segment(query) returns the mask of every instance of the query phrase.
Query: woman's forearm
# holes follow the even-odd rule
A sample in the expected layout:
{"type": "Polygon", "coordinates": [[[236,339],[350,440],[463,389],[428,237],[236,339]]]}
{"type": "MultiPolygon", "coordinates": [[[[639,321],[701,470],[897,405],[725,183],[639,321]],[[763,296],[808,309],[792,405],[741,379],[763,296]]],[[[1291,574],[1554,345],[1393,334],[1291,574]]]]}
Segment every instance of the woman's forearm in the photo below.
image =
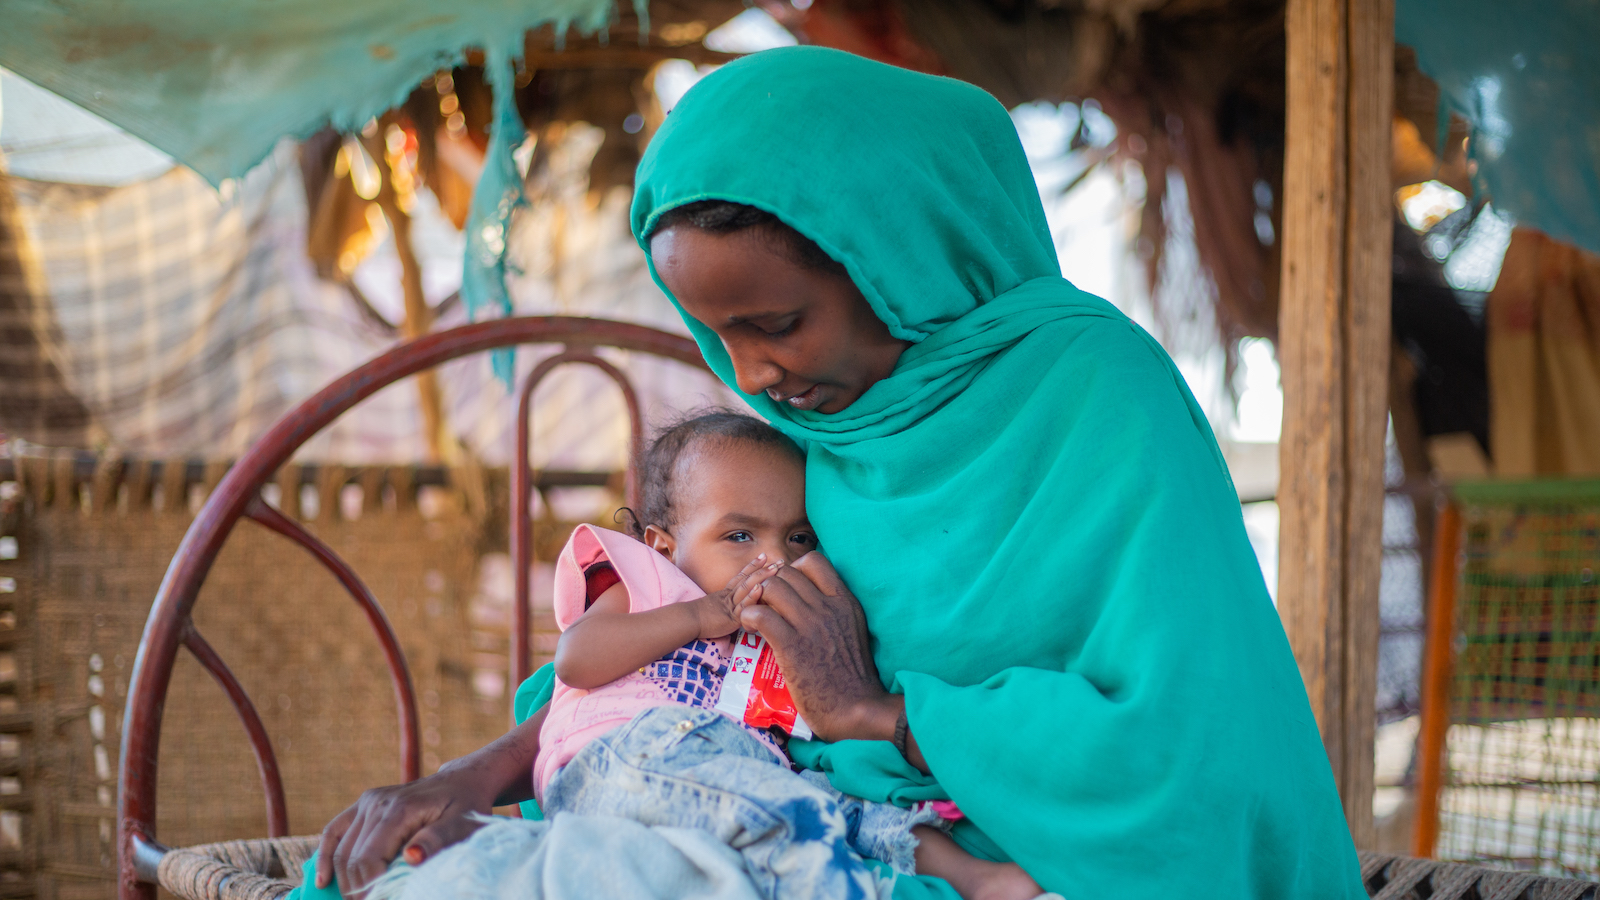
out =
{"type": "MultiPolygon", "coordinates": [[[[905,699],[903,695],[884,692],[882,696],[860,704],[854,723],[848,726],[839,739],[875,740],[894,741],[896,729],[900,719],[905,713],[905,699]]],[[[908,725],[905,742],[905,757],[915,768],[924,773],[930,772],[925,760],[908,725]]]]}
{"type": "Polygon", "coordinates": [[[438,774],[447,775],[476,793],[480,802],[495,806],[505,806],[533,799],[532,766],[539,749],[539,734],[548,711],[548,703],[523,722],[492,743],[470,754],[445,763],[438,774]]]}

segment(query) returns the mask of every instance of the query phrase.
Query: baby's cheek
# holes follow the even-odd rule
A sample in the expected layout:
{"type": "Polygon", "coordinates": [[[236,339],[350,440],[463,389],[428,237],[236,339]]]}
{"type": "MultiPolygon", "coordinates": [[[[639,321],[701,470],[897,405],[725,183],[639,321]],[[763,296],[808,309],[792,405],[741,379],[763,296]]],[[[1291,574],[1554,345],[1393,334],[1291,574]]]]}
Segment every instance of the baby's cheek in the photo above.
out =
{"type": "Polygon", "coordinates": [[[681,555],[674,562],[699,588],[709,594],[723,590],[742,567],[742,562],[735,562],[731,553],[702,550],[681,555]]]}

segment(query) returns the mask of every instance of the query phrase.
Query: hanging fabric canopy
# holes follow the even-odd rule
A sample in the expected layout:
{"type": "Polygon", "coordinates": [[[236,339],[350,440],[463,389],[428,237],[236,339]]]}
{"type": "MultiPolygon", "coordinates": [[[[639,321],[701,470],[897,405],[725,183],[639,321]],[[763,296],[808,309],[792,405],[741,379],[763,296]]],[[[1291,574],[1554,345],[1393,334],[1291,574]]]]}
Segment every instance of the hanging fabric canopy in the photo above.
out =
{"type": "Polygon", "coordinates": [[[435,0],[276,0],[272,3],[206,0],[8,0],[0,33],[0,64],[126,129],[198,171],[214,184],[239,175],[267,156],[280,136],[305,137],[328,123],[348,132],[402,101],[426,75],[457,62],[469,46],[506,59],[520,54],[524,31],[547,24],[589,32],[605,27],[613,4],[607,0],[474,0],[468,3],[435,0]]]}
{"type": "MultiPolygon", "coordinates": [[[[513,211],[524,202],[521,181],[512,153],[526,134],[514,101],[512,60],[521,54],[526,30],[553,23],[559,37],[575,26],[588,34],[605,28],[613,9],[610,0],[475,0],[466,4],[441,0],[275,0],[271,4],[200,0],[8,0],[0,42],[0,64],[115,123],[193,168],[214,185],[243,174],[268,155],[281,137],[304,138],[328,123],[341,131],[354,132],[372,117],[401,103],[425,76],[460,61],[466,47],[482,48],[495,97],[491,139],[467,224],[462,299],[470,315],[487,305],[508,316],[513,308],[505,286],[506,239],[513,211]]],[[[493,353],[494,370],[509,389],[513,366],[511,349],[493,353]]],[[[648,29],[648,0],[633,0],[642,29],[648,29]]]]}
{"type": "MultiPolygon", "coordinates": [[[[1600,6],[1588,0],[1553,0],[1543,3],[1505,3],[1494,0],[1400,0],[1396,5],[1396,41],[1415,48],[1419,67],[1439,84],[1444,103],[1471,122],[1471,153],[1478,166],[1478,189],[1492,198],[1497,211],[1511,214],[1520,223],[1593,252],[1600,252],[1600,56],[1594,49],[1600,38],[1600,6]]],[[[1441,116],[1441,144],[1447,116],[1441,116]]]]}

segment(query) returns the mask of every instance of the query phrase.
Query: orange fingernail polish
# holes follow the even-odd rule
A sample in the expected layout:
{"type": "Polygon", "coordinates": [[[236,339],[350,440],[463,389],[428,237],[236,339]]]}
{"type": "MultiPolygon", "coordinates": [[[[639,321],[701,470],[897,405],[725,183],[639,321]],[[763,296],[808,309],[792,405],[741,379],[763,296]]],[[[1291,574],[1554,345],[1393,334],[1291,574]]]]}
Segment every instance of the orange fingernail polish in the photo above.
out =
{"type": "Polygon", "coordinates": [[[406,862],[414,866],[419,865],[423,859],[423,853],[421,849],[413,846],[406,849],[404,854],[406,862]]]}

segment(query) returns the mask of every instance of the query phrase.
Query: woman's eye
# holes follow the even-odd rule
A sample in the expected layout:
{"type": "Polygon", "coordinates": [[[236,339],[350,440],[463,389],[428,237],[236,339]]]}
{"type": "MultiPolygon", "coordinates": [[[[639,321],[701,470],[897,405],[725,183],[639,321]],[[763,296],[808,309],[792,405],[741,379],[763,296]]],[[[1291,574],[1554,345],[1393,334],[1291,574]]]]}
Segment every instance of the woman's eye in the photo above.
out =
{"type": "Polygon", "coordinates": [[[771,330],[763,328],[762,331],[769,337],[783,337],[793,332],[798,324],[798,317],[791,320],[780,328],[771,330]]]}

